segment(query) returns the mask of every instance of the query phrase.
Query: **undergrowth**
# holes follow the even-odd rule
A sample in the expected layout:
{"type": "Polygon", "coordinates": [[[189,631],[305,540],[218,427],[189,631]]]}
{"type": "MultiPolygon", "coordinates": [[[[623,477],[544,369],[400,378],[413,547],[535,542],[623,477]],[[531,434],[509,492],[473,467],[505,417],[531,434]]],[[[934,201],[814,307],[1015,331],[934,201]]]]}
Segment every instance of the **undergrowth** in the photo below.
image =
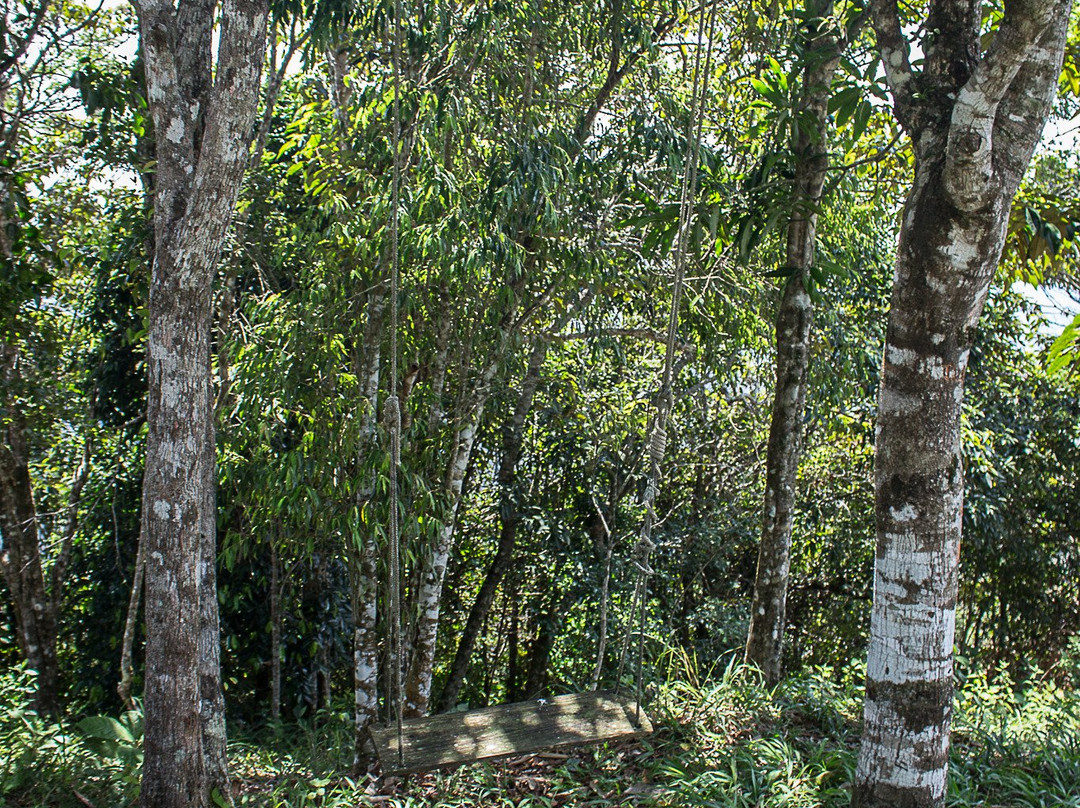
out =
{"type": "MultiPolygon", "coordinates": [[[[805,671],[770,691],[754,670],[738,665],[705,671],[682,652],[671,652],[661,661],[668,684],[658,687],[648,707],[656,729],[647,739],[562,750],[490,764],[473,764],[447,772],[383,779],[349,776],[351,727],[347,712],[326,712],[301,723],[270,725],[248,735],[235,731],[231,748],[235,805],[272,808],[381,806],[387,808],[445,808],[485,806],[512,808],[639,806],[711,806],[729,808],[804,808],[848,805],[857,754],[863,671],[857,664],[843,670],[822,668],[805,671]]],[[[1080,808],[1080,694],[1037,680],[1018,685],[1003,672],[958,676],[949,802],[954,808],[1080,808]]],[[[107,806],[132,804],[137,795],[139,720],[133,713],[116,720],[95,717],[70,727],[44,722],[29,709],[32,680],[24,670],[0,675],[0,778],[0,804],[15,806],[107,806]]]]}

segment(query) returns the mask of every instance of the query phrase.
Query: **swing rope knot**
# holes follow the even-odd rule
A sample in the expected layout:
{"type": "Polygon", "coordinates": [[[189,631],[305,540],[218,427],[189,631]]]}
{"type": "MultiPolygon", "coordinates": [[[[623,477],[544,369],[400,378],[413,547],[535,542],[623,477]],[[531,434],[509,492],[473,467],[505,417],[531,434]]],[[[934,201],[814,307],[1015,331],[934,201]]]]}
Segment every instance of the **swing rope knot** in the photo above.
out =
{"type": "Polygon", "coordinates": [[[386,398],[384,406],[384,415],[388,428],[395,431],[400,429],[401,425],[401,413],[400,402],[397,395],[391,395],[386,398]]]}
{"type": "Polygon", "coordinates": [[[640,535],[632,551],[631,558],[632,562],[639,571],[646,575],[653,575],[654,571],[649,564],[649,560],[656,547],[656,545],[648,535],[640,535]]]}
{"type": "Polygon", "coordinates": [[[655,465],[659,465],[662,461],[665,455],[666,447],[668,436],[663,426],[658,419],[654,426],[650,439],[649,451],[650,453],[650,461],[655,465]]]}

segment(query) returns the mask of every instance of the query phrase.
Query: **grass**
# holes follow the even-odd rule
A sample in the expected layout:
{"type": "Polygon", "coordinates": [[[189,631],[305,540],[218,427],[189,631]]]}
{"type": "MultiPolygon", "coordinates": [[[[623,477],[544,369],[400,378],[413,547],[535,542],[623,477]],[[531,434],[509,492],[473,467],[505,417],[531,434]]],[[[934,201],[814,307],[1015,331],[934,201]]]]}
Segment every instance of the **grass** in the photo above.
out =
{"type": "MultiPolygon", "coordinates": [[[[356,778],[349,775],[351,723],[346,713],[326,713],[299,724],[271,726],[249,736],[237,735],[230,748],[237,806],[345,808],[450,808],[470,806],[517,808],[636,806],[707,806],[729,808],[823,808],[848,805],[857,753],[862,673],[857,665],[845,670],[817,669],[792,677],[770,692],[753,670],[740,666],[704,672],[690,659],[674,651],[663,660],[667,683],[654,693],[649,709],[658,731],[646,739],[578,748],[402,778],[356,778]]],[[[1080,695],[1039,680],[1019,686],[1002,673],[961,676],[957,690],[949,804],[955,808],[1080,808],[1080,695]]],[[[33,743],[49,738],[56,742],[33,761],[27,758],[26,713],[21,724],[9,714],[0,721],[0,761],[22,736],[19,768],[39,774],[17,781],[0,765],[0,803],[15,806],[122,805],[133,800],[138,781],[132,777],[130,750],[118,741],[116,750],[100,738],[82,743],[79,734],[37,722],[33,743]]]]}

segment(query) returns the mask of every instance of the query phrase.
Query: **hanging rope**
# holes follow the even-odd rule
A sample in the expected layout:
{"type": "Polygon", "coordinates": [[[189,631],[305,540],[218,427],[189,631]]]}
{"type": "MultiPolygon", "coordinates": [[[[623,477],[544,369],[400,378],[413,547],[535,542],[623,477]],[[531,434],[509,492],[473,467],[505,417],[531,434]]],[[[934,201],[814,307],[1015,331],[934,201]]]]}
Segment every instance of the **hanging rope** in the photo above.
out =
{"type": "Polygon", "coordinates": [[[393,118],[391,210],[390,227],[390,392],[385,405],[385,415],[389,430],[391,458],[389,489],[390,511],[388,530],[389,536],[389,598],[392,691],[390,695],[397,734],[398,765],[404,768],[403,727],[403,688],[402,679],[403,657],[401,601],[401,530],[399,508],[399,481],[401,430],[401,408],[397,393],[398,377],[398,351],[400,256],[399,252],[401,163],[400,75],[401,27],[401,0],[395,0],[392,52],[393,118]]]}
{"type": "Polygon", "coordinates": [[[668,321],[662,379],[648,441],[648,469],[642,502],[645,512],[631,559],[637,570],[630,618],[622,643],[617,681],[621,685],[628,649],[636,618],[638,636],[635,685],[636,695],[635,725],[640,723],[645,635],[646,597],[649,579],[654,572],[650,565],[651,554],[656,548],[651,535],[657,519],[655,505],[661,481],[661,469],[666,450],[668,421],[673,404],[673,383],[675,356],[677,348],[678,315],[685,279],[687,251],[693,201],[697,190],[697,174],[702,134],[703,110],[707,87],[707,77],[711,71],[718,1],[714,0],[709,16],[707,39],[705,35],[705,5],[700,8],[692,83],[692,99],[680,196],[678,226],[674,257],[672,295],[668,321]],[[703,40],[707,42],[703,70],[700,44],[703,40]]]}

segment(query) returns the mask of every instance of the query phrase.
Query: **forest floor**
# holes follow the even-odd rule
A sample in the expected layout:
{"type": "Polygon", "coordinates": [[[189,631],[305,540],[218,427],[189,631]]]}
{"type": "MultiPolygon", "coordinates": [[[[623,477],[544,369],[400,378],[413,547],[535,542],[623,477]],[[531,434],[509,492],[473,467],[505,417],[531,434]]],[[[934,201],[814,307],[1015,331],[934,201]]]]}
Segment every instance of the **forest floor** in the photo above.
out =
{"type": "MultiPolygon", "coordinates": [[[[700,679],[690,665],[682,678],[658,688],[648,704],[657,731],[645,738],[557,750],[490,763],[469,764],[449,771],[399,777],[349,774],[351,726],[347,712],[321,714],[312,720],[255,729],[234,725],[231,745],[234,805],[274,808],[464,808],[469,807],[528,808],[633,806],[743,808],[805,808],[848,805],[857,754],[862,674],[857,667],[844,671],[818,669],[793,676],[770,692],[751,671],[737,666],[700,679]]],[[[956,697],[949,805],[958,808],[1080,808],[1080,691],[1043,678],[1020,686],[1003,673],[959,677],[956,697]]],[[[40,736],[15,757],[12,738],[0,721],[0,805],[98,808],[135,804],[139,762],[126,742],[80,743],[74,732],[40,736]]]]}
{"type": "MultiPolygon", "coordinates": [[[[460,767],[451,771],[393,778],[355,778],[334,772],[341,756],[320,743],[318,732],[279,736],[278,742],[234,745],[239,804],[266,806],[385,806],[395,808],[490,806],[524,808],[563,806],[705,806],[750,808],[848,805],[856,760],[862,695],[860,671],[815,670],[791,678],[771,692],[747,669],[731,668],[714,679],[682,681],[662,687],[649,706],[657,730],[646,738],[574,748],[460,767]]],[[[1080,808],[1080,693],[1045,682],[1019,687],[1002,673],[990,682],[983,676],[968,676],[958,684],[949,805],[1030,808],[1080,808]]],[[[335,739],[345,747],[349,731],[346,723],[335,739]]]]}

